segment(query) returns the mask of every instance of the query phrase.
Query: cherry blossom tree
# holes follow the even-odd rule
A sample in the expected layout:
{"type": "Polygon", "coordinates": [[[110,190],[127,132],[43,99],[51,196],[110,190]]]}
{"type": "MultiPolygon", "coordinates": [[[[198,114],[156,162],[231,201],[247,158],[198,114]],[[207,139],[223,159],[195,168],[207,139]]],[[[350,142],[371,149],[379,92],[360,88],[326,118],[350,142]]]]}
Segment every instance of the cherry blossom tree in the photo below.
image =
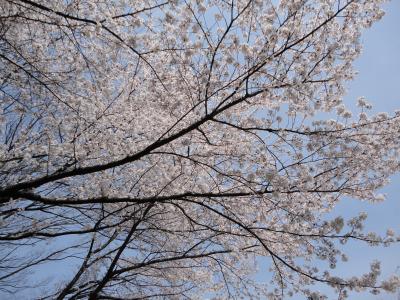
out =
{"type": "Polygon", "coordinates": [[[347,260],[340,246],[351,239],[370,245],[389,244],[398,240],[392,230],[381,236],[363,231],[364,213],[345,221],[341,216],[330,220],[327,215],[344,196],[373,202],[384,200],[378,191],[400,167],[400,113],[373,115],[367,111],[371,106],[365,98],[358,98],[358,111],[352,112],[343,104],[344,84],[356,75],[351,64],[361,51],[360,33],[382,17],[381,0],[155,0],[131,1],[63,0],[1,0],[0,11],[0,224],[0,287],[3,294],[32,289],[32,296],[47,299],[119,299],[252,298],[287,299],[296,292],[312,299],[324,299],[312,285],[318,283],[330,285],[341,300],[351,291],[395,291],[400,281],[397,277],[379,279],[379,262],[372,262],[370,273],[350,278],[338,277],[333,270],[339,260],[347,260]],[[268,272],[270,278],[264,283],[254,278],[256,272],[268,272]],[[256,269],[261,256],[271,264],[269,269],[256,269]],[[53,278],[42,277],[51,268],[59,268],[53,278]]]}

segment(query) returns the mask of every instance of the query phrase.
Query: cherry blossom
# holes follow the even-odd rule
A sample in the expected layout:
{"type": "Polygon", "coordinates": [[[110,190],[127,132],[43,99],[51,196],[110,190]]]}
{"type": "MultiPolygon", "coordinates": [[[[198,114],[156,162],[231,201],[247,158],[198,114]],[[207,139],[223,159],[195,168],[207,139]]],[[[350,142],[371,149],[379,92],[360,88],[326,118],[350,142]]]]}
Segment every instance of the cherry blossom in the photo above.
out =
{"type": "Polygon", "coordinates": [[[383,16],[382,0],[253,0],[219,1],[182,0],[106,1],[85,0],[57,1],[29,0],[2,0],[0,8],[0,225],[0,286],[3,293],[15,293],[33,287],[32,298],[79,299],[176,299],[213,297],[217,299],[239,298],[286,299],[297,293],[313,299],[324,299],[312,284],[321,283],[332,287],[340,299],[345,299],[349,291],[395,292],[400,283],[399,277],[381,278],[379,262],[373,262],[369,273],[350,278],[340,278],[331,270],[348,259],[340,246],[352,239],[368,245],[388,245],[400,240],[391,228],[384,237],[364,230],[365,213],[346,221],[343,217],[327,218],[334,206],[346,196],[377,203],[385,199],[378,191],[400,167],[400,113],[371,114],[369,99],[357,98],[358,109],[352,112],[342,101],[346,83],[357,74],[351,65],[361,52],[360,35],[383,16]],[[49,281],[38,275],[44,266],[73,269],[73,273],[61,272],[49,281]],[[271,282],[260,282],[254,279],[257,272],[269,272],[271,282]],[[261,256],[270,262],[270,270],[261,270],[258,263],[261,256]],[[326,262],[327,269],[320,269],[321,261],[326,262]]]}

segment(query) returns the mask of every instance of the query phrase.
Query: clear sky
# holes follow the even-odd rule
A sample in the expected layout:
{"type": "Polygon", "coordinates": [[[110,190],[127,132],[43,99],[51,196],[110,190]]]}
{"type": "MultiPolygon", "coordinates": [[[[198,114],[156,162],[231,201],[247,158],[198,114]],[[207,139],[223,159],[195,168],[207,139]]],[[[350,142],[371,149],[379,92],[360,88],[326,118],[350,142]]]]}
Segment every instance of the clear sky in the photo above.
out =
{"type": "MultiPolygon", "coordinates": [[[[381,21],[365,32],[362,38],[363,46],[363,51],[355,66],[359,73],[355,80],[349,84],[348,95],[345,102],[354,102],[357,97],[364,96],[374,105],[374,112],[385,111],[391,113],[400,108],[400,1],[393,0],[385,6],[386,14],[381,21]]],[[[337,211],[349,216],[356,214],[360,210],[366,211],[369,217],[366,230],[375,230],[383,233],[390,227],[400,234],[400,174],[393,176],[389,185],[382,190],[387,196],[386,202],[375,204],[363,203],[350,199],[343,202],[337,207],[337,211]]],[[[382,275],[389,275],[395,272],[400,275],[400,245],[395,245],[389,248],[380,247],[376,248],[365,247],[361,244],[352,243],[348,246],[350,261],[340,271],[349,275],[363,271],[368,271],[370,261],[377,259],[382,260],[382,275]]],[[[400,291],[396,294],[383,294],[375,296],[370,294],[354,295],[349,299],[378,300],[394,300],[400,299],[400,291]]]]}
{"type": "MultiPolygon", "coordinates": [[[[356,62],[355,67],[359,73],[355,80],[348,84],[348,94],[345,99],[347,105],[355,107],[356,99],[360,96],[364,96],[374,105],[373,112],[380,112],[385,111],[392,114],[396,109],[400,109],[400,0],[393,0],[384,6],[386,14],[381,21],[375,24],[362,35],[363,50],[362,54],[356,62]]],[[[373,204],[350,199],[346,199],[337,206],[336,213],[349,217],[356,215],[361,211],[367,212],[368,216],[366,230],[384,233],[387,228],[392,228],[400,235],[400,173],[391,178],[391,183],[381,191],[387,195],[386,202],[373,204]]],[[[347,244],[346,249],[350,259],[347,263],[338,266],[337,272],[345,277],[368,272],[370,262],[377,259],[382,261],[382,277],[395,273],[400,274],[400,243],[389,248],[379,247],[367,247],[364,243],[355,243],[347,244]]],[[[396,295],[388,294],[372,295],[368,293],[362,294],[352,294],[348,299],[377,300],[395,300],[400,299],[400,290],[396,295]]],[[[329,299],[337,299],[337,295],[331,294],[329,299]]]]}

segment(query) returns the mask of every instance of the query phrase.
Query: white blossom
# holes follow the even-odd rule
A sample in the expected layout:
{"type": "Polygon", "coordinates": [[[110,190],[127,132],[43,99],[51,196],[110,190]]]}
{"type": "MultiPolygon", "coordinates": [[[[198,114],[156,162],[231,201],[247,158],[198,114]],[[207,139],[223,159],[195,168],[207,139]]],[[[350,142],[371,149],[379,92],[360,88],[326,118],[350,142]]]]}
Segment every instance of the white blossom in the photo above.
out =
{"type": "Polygon", "coordinates": [[[348,260],[341,245],[352,239],[364,241],[366,245],[390,245],[396,240],[394,231],[388,230],[386,236],[364,231],[366,213],[346,220],[341,216],[329,217],[336,204],[346,197],[382,202],[385,197],[378,192],[400,168],[400,113],[366,113],[372,106],[361,96],[357,101],[358,108],[353,112],[342,102],[347,82],[357,74],[351,65],[361,52],[361,32],[382,17],[381,0],[338,1],[330,0],[232,1],[134,1],[126,0],[104,1],[45,1],[3,0],[0,8],[0,212],[1,290],[17,293],[22,282],[38,284],[31,298],[136,298],[201,299],[208,295],[220,299],[285,299],[294,295],[324,299],[314,283],[326,283],[345,297],[350,290],[395,291],[400,281],[394,277],[381,281],[379,263],[373,263],[370,273],[349,278],[331,276],[328,269],[348,260]],[[271,262],[270,272],[271,284],[253,280],[261,257],[271,262]],[[35,275],[44,269],[55,272],[53,281],[35,282],[35,275]],[[325,260],[327,268],[317,268],[317,259],[325,260]],[[71,273],[60,269],[68,264],[71,273]]]}

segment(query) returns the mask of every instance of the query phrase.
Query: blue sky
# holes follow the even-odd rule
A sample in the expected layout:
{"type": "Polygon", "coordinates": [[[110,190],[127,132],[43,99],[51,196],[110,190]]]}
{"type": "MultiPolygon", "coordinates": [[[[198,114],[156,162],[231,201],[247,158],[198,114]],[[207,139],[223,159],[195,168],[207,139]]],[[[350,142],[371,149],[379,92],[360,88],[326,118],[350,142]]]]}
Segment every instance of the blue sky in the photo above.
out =
{"type": "MultiPolygon", "coordinates": [[[[354,64],[355,68],[359,73],[354,80],[347,85],[348,91],[344,100],[347,106],[355,111],[357,98],[363,95],[374,106],[371,113],[386,112],[393,114],[395,110],[400,109],[400,0],[392,0],[384,6],[385,14],[383,19],[364,32],[362,37],[363,51],[361,55],[354,64]]],[[[373,204],[352,199],[343,199],[331,214],[334,215],[341,215],[347,219],[357,215],[361,212],[368,212],[365,231],[374,231],[384,235],[388,227],[393,229],[400,235],[400,174],[392,176],[390,184],[379,192],[386,194],[387,198],[384,202],[373,204]]],[[[375,260],[380,260],[382,269],[382,279],[395,273],[400,275],[400,243],[387,247],[370,247],[361,242],[349,242],[344,249],[349,258],[348,262],[339,264],[333,272],[345,278],[369,272],[370,263],[375,260]]],[[[349,299],[376,300],[400,300],[400,291],[396,294],[382,293],[378,295],[373,295],[367,292],[363,293],[350,293],[349,299]]],[[[338,295],[326,286],[320,285],[314,287],[327,293],[329,299],[337,299],[338,295]]],[[[257,276],[261,280],[268,279],[269,275],[261,271],[257,276]]],[[[291,300],[304,300],[303,296],[296,295],[291,300]]],[[[265,261],[260,260],[262,270],[266,270],[265,261]]]]}
{"type": "MultiPolygon", "coordinates": [[[[348,94],[345,101],[354,103],[357,97],[364,96],[374,105],[374,112],[385,111],[391,113],[400,108],[400,1],[393,0],[385,6],[386,14],[381,21],[365,32],[362,38],[363,46],[363,51],[355,66],[359,73],[355,80],[348,85],[348,94]]],[[[391,183],[381,191],[387,194],[386,202],[375,204],[365,203],[349,199],[344,201],[337,207],[337,211],[347,216],[351,216],[362,210],[368,213],[366,230],[375,230],[383,233],[390,227],[400,234],[400,173],[391,178],[391,183]]],[[[374,248],[366,247],[359,243],[352,243],[347,247],[350,259],[348,263],[340,269],[344,276],[368,271],[370,261],[377,259],[382,261],[382,275],[389,275],[395,272],[400,275],[400,245],[395,245],[389,248],[380,247],[374,248]]],[[[392,300],[399,299],[400,291],[397,295],[389,294],[383,294],[375,296],[370,294],[354,295],[349,299],[373,299],[392,300]]]]}
{"type": "MultiPolygon", "coordinates": [[[[396,109],[400,109],[400,1],[393,0],[384,6],[386,13],[382,20],[366,31],[362,36],[363,50],[362,54],[356,62],[355,67],[359,73],[354,81],[348,83],[348,93],[345,99],[346,104],[355,108],[356,99],[361,96],[365,96],[373,105],[373,113],[385,111],[392,114],[396,109]]],[[[392,228],[400,234],[400,174],[391,177],[391,183],[381,191],[387,195],[387,199],[382,203],[373,204],[345,198],[337,207],[335,212],[346,217],[357,215],[361,210],[369,213],[366,225],[366,231],[376,231],[383,234],[387,228],[392,228]]],[[[346,250],[349,257],[349,262],[338,266],[336,271],[344,277],[369,272],[369,263],[376,259],[382,261],[382,277],[395,273],[400,274],[400,243],[388,248],[382,247],[368,247],[362,243],[353,242],[346,245],[346,250]]],[[[400,299],[400,290],[396,295],[383,293],[379,295],[372,295],[368,293],[350,295],[349,299],[378,300],[395,300],[400,299]]],[[[337,295],[329,293],[329,299],[337,299],[337,295]]]]}

